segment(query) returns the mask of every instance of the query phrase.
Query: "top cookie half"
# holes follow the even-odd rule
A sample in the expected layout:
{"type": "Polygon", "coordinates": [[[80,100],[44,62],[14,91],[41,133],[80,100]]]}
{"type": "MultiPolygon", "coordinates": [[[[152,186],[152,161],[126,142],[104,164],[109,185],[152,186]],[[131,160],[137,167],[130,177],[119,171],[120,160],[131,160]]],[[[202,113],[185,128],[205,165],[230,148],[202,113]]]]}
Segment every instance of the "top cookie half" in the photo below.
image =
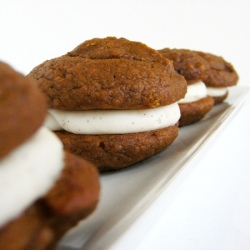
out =
{"type": "Polygon", "coordinates": [[[180,74],[184,76],[188,83],[191,83],[197,81],[203,81],[207,86],[214,87],[229,87],[237,84],[239,78],[237,73],[232,64],[228,62],[223,58],[219,56],[199,51],[195,51],[186,49],[173,49],[165,48],[158,51],[168,59],[172,60],[174,64],[175,70],[180,74]]]}
{"type": "Polygon", "coordinates": [[[173,66],[172,61],[168,60],[155,50],[139,42],[134,42],[123,38],[108,37],[103,39],[97,38],[83,42],[73,50],[65,55],[51,60],[46,61],[33,69],[28,76],[36,80],[40,88],[47,97],[49,108],[64,110],[72,110],[76,111],[80,110],[131,109],[144,109],[167,105],[177,101],[185,96],[187,86],[184,77],[176,73],[173,66]]]}
{"type": "Polygon", "coordinates": [[[0,139],[0,158],[8,154],[12,150],[21,144],[35,133],[36,130],[43,124],[46,114],[47,107],[45,99],[35,83],[10,67],[10,66],[0,61],[0,139]]]}
{"type": "Polygon", "coordinates": [[[210,67],[207,71],[207,75],[206,76],[203,80],[206,85],[212,87],[228,87],[236,85],[238,83],[239,77],[234,67],[230,62],[226,61],[223,57],[219,56],[209,53],[199,52],[201,51],[196,51],[197,54],[202,58],[208,62],[210,67]]]}
{"type": "Polygon", "coordinates": [[[207,76],[207,71],[209,68],[209,64],[208,62],[193,51],[185,49],[173,49],[165,48],[161,50],[158,51],[164,56],[164,57],[168,59],[173,61],[174,67],[176,71],[180,74],[184,76],[188,83],[190,82],[190,83],[201,80],[207,76]]]}

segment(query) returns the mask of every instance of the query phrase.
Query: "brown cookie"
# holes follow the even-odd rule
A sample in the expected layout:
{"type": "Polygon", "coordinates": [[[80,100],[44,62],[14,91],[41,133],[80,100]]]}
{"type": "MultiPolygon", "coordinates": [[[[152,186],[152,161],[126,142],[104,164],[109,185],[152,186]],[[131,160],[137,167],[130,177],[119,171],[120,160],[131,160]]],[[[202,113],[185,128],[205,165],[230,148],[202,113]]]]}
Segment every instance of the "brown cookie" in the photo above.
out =
{"type": "Polygon", "coordinates": [[[71,57],[76,57],[78,56],[83,58],[96,59],[126,59],[134,61],[145,61],[156,62],[164,65],[171,70],[171,62],[163,57],[160,53],[156,53],[155,50],[140,42],[131,41],[124,38],[108,37],[106,38],[94,38],[90,40],[86,40],[70,52],[66,54],[71,57]]]}
{"type": "Polygon", "coordinates": [[[141,161],[150,157],[162,151],[170,145],[174,141],[178,134],[178,126],[176,125],[163,129],[138,133],[110,135],[79,135],[63,131],[56,131],[57,136],[61,139],[65,147],[65,149],[77,155],[79,155],[92,162],[102,171],[120,169],[141,161]]]}
{"type": "Polygon", "coordinates": [[[168,59],[172,60],[174,65],[175,70],[181,75],[183,75],[187,81],[188,82],[194,82],[199,81],[204,78],[205,78],[207,74],[207,70],[209,69],[209,63],[198,54],[195,52],[190,50],[184,49],[175,49],[165,48],[159,51],[162,55],[168,59]]]}
{"type": "Polygon", "coordinates": [[[170,104],[182,98],[186,91],[186,83],[182,76],[175,73],[172,62],[163,57],[160,53],[139,42],[133,42],[123,38],[119,39],[112,37],[101,39],[93,39],[85,42],[76,47],[73,51],[64,56],[47,61],[38,66],[31,71],[28,76],[38,81],[40,89],[44,92],[47,97],[50,108],[65,110],[111,109],[139,109],[152,108],[170,104]]]}
{"type": "Polygon", "coordinates": [[[187,103],[181,103],[179,104],[181,112],[181,117],[179,121],[179,126],[181,127],[189,125],[195,123],[199,121],[213,108],[214,104],[214,100],[212,97],[208,96],[195,102],[187,103]]]}
{"type": "Polygon", "coordinates": [[[0,159],[8,154],[12,150],[21,144],[35,133],[36,130],[42,125],[46,115],[47,108],[44,96],[41,93],[32,79],[28,79],[21,74],[17,72],[8,65],[0,61],[0,118],[0,136],[1,140],[0,147],[0,159]]]}
{"type": "Polygon", "coordinates": [[[233,86],[237,84],[239,78],[237,73],[232,64],[231,64],[222,58],[222,57],[211,54],[198,51],[195,52],[200,56],[205,60],[206,60],[209,65],[209,69],[207,69],[207,73],[205,77],[202,78],[203,82],[208,86],[215,87],[228,87],[233,86]]]}
{"type": "MultiPolygon", "coordinates": [[[[65,55],[45,62],[33,69],[28,76],[36,80],[40,88],[47,97],[49,108],[53,109],[74,111],[95,110],[127,110],[150,109],[174,103],[184,97],[187,87],[184,77],[176,73],[172,61],[168,60],[155,50],[139,42],[134,42],[123,38],[108,37],[103,39],[97,38],[83,42],[73,50],[65,55]]],[[[56,133],[62,141],[66,149],[91,161],[102,171],[122,168],[143,160],[161,151],[171,144],[178,135],[178,126],[174,124],[167,128],[159,130],[127,134],[80,135],[58,130],[56,133]]]]}
{"type": "Polygon", "coordinates": [[[0,229],[0,249],[10,250],[15,249],[54,249],[58,241],[68,229],[76,225],[77,222],[90,214],[95,208],[98,202],[100,185],[99,187],[98,174],[96,168],[91,164],[73,155],[66,153],[66,161],[64,169],[59,179],[45,196],[39,199],[17,218],[13,220],[0,229]]]}
{"type": "Polygon", "coordinates": [[[177,101],[185,95],[186,89],[186,83],[182,76],[176,74],[171,63],[167,67],[162,64],[149,61],[144,61],[123,59],[87,59],[80,57],[75,57],[63,56],[45,62],[33,69],[28,76],[37,81],[39,87],[47,97],[49,108],[64,110],[72,110],[117,109],[144,109],[167,105],[177,101]]]}

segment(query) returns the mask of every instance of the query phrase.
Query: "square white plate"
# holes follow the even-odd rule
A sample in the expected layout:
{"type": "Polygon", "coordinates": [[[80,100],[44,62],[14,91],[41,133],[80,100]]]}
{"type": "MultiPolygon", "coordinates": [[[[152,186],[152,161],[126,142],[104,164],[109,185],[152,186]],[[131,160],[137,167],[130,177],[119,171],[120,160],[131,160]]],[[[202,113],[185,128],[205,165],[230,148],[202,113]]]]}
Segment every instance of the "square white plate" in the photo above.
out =
{"type": "Polygon", "coordinates": [[[198,161],[206,151],[215,141],[218,138],[224,127],[228,125],[230,121],[238,111],[246,99],[250,88],[237,86],[230,89],[229,96],[225,102],[214,107],[212,111],[201,121],[192,125],[180,128],[178,137],[171,146],[161,153],[143,162],[123,170],[101,175],[101,195],[99,205],[94,213],[84,220],[76,227],[67,233],[60,243],[58,249],[62,250],[79,249],[109,249],[118,239],[122,238],[124,233],[130,230],[133,224],[146,212],[149,207],[153,205],[163,190],[166,191],[168,188],[171,193],[181,182],[182,178],[196,167],[198,161]]]}

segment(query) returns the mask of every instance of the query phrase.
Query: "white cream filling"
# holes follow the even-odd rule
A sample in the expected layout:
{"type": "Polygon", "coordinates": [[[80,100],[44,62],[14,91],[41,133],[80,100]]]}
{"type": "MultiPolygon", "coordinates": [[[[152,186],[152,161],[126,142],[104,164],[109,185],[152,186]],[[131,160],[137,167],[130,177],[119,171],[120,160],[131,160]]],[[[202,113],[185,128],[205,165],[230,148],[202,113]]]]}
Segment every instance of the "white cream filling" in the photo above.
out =
{"type": "Polygon", "coordinates": [[[4,158],[0,160],[0,185],[1,183],[0,192],[0,227],[12,219],[19,215],[30,205],[36,200],[45,194],[53,185],[60,174],[64,164],[64,153],[62,144],[58,138],[50,131],[46,128],[41,128],[35,135],[4,158]]]}
{"type": "Polygon", "coordinates": [[[184,98],[178,101],[178,103],[187,103],[194,102],[206,97],[207,95],[207,89],[204,83],[200,81],[198,82],[187,86],[187,92],[184,98]]]}
{"type": "Polygon", "coordinates": [[[224,96],[227,93],[228,89],[227,87],[222,87],[224,88],[218,87],[207,87],[207,91],[209,96],[216,97],[224,96]]]}
{"type": "Polygon", "coordinates": [[[75,134],[120,134],[141,132],[159,129],[171,126],[176,124],[180,117],[180,110],[177,103],[173,103],[173,104],[152,109],[136,110],[115,110],[75,111],[62,111],[53,109],[49,110],[45,125],[47,127],[52,130],[62,130],[62,129],[75,134]]]}

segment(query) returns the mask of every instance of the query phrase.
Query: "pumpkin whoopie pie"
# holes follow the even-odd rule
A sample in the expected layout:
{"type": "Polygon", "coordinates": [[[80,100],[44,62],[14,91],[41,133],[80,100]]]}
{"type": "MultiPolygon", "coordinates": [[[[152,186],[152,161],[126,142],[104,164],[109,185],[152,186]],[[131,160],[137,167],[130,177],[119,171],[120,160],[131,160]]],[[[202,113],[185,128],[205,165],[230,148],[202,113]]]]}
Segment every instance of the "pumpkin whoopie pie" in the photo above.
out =
{"type": "Polygon", "coordinates": [[[212,109],[214,105],[214,101],[212,97],[208,96],[207,92],[207,88],[203,82],[203,79],[207,78],[207,73],[210,67],[209,63],[204,59],[196,53],[190,50],[184,49],[173,49],[165,48],[158,51],[165,57],[173,61],[174,67],[177,72],[185,77],[188,85],[187,93],[185,97],[178,102],[181,110],[180,127],[189,125],[195,123],[199,121],[212,109]]]}
{"type": "Polygon", "coordinates": [[[65,148],[71,152],[81,156],[94,163],[100,171],[120,169],[141,161],[154,155],[164,150],[174,141],[178,134],[178,123],[180,112],[177,102],[185,96],[187,87],[184,77],[176,73],[172,63],[155,50],[139,42],[130,41],[124,38],[109,37],[105,38],[95,38],[84,42],[67,54],[57,58],[46,61],[36,67],[27,76],[36,80],[41,91],[46,95],[49,108],[46,126],[55,131],[63,143],[65,148]]]}
{"type": "Polygon", "coordinates": [[[213,97],[216,105],[222,102],[227,98],[229,92],[227,87],[231,87],[236,85],[238,81],[239,78],[237,73],[232,64],[228,62],[222,57],[213,54],[196,51],[197,54],[201,57],[209,64],[209,68],[206,70],[206,74],[203,80],[207,87],[208,95],[213,97]]]}
{"type": "Polygon", "coordinates": [[[42,126],[47,113],[47,107],[45,97],[38,89],[37,85],[30,79],[17,72],[7,64],[0,62],[0,178],[1,187],[0,192],[0,249],[10,250],[29,249],[54,249],[58,241],[66,231],[93,212],[98,202],[99,196],[99,177],[97,169],[90,163],[74,155],[64,151],[62,143],[56,135],[46,128],[42,126]]]}

